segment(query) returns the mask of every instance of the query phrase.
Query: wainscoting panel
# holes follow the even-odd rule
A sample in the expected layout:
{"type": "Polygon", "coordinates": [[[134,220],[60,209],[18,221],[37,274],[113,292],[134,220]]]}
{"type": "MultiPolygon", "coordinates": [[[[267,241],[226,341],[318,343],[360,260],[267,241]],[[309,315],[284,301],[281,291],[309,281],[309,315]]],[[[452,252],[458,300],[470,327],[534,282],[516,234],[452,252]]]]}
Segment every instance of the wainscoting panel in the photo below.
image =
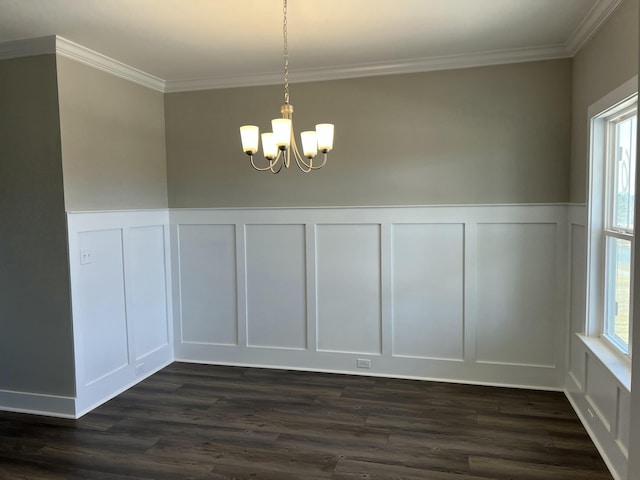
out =
{"type": "Polygon", "coordinates": [[[571,251],[570,278],[572,278],[570,292],[570,327],[573,332],[578,333],[585,333],[586,297],[586,228],[581,225],[572,224],[570,229],[571,251]]]}
{"type": "Polygon", "coordinates": [[[246,225],[247,330],[247,346],[292,349],[303,349],[307,348],[305,230],[305,225],[246,225]]]}
{"type": "Polygon", "coordinates": [[[463,206],[419,207],[178,209],[170,210],[173,266],[179,271],[180,286],[172,291],[176,326],[175,357],[182,361],[311,370],[556,389],[563,389],[566,350],[568,250],[567,206],[563,205],[463,206]]]}
{"type": "Polygon", "coordinates": [[[76,380],[75,417],[80,416],[173,361],[172,307],[169,241],[169,216],[167,211],[131,211],[123,212],[67,213],[68,227],[76,380]]]}
{"type": "Polygon", "coordinates": [[[610,349],[602,339],[583,335],[589,331],[597,331],[597,327],[587,327],[586,309],[588,280],[587,275],[587,253],[589,248],[587,234],[587,207],[580,205],[570,206],[568,214],[570,252],[569,257],[570,286],[569,291],[569,328],[568,355],[569,361],[565,389],[567,396],[604,459],[616,480],[627,480],[627,472],[630,413],[629,397],[630,387],[630,368],[624,366],[625,360],[610,349]]]}
{"type": "Polygon", "coordinates": [[[316,230],[316,257],[318,318],[317,335],[317,350],[350,353],[381,354],[381,316],[380,225],[317,225],[316,230]]]}
{"type": "Polygon", "coordinates": [[[464,224],[400,224],[392,226],[392,259],[393,311],[392,315],[393,331],[393,355],[428,359],[463,360],[464,354],[464,224]]]}
{"type": "Polygon", "coordinates": [[[606,347],[602,346],[602,340],[585,337],[575,337],[576,341],[571,343],[576,359],[567,375],[566,384],[566,394],[596,446],[600,452],[616,480],[627,480],[627,475],[629,430],[630,418],[629,402],[630,384],[611,370],[611,363],[607,367],[601,358],[606,359],[606,347]],[[585,371],[584,385],[579,384],[580,369],[585,371]],[[577,363],[581,356],[582,366],[577,363]]]}
{"type": "Polygon", "coordinates": [[[179,243],[179,286],[181,294],[181,315],[184,320],[181,324],[181,342],[226,345],[238,345],[237,297],[236,284],[236,250],[235,225],[222,225],[181,225],[178,231],[179,243]]]}
{"type": "Polygon", "coordinates": [[[167,322],[167,275],[165,261],[165,247],[166,227],[161,225],[130,228],[127,243],[127,250],[132,253],[128,256],[130,269],[127,273],[128,309],[129,316],[134,319],[134,350],[136,354],[136,362],[143,361],[145,357],[158,350],[169,345],[169,339],[170,327],[167,322]]]}
{"type": "Polygon", "coordinates": [[[477,320],[478,324],[477,343],[477,358],[479,362],[518,365],[527,365],[554,368],[556,361],[556,345],[548,340],[555,337],[556,326],[562,317],[558,315],[558,307],[556,299],[557,256],[556,252],[557,226],[551,223],[509,224],[478,224],[477,233],[477,320]]]}
{"type": "Polygon", "coordinates": [[[98,230],[78,233],[79,251],[77,256],[85,256],[84,260],[80,259],[77,279],[75,316],[84,320],[84,326],[77,339],[82,347],[82,386],[85,387],[121,369],[126,368],[129,363],[127,316],[125,297],[122,233],[121,229],[98,230]]]}
{"type": "Polygon", "coordinates": [[[586,371],[585,393],[587,401],[590,405],[594,413],[598,415],[599,419],[605,426],[609,432],[615,424],[615,420],[617,404],[617,389],[610,389],[609,375],[606,369],[597,361],[587,356],[586,371]]]}
{"type": "Polygon", "coordinates": [[[576,334],[584,334],[586,330],[587,247],[586,207],[574,206],[570,208],[569,223],[569,284],[569,334],[567,347],[569,360],[567,375],[571,377],[571,381],[567,383],[567,388],[576,387],[578,392],[583,392],[585,384],[586,353],[582,343],[576,334]]]}
{"type": "Polygon", "coordinates": [[[630,392],[622,388],[617,389],[618,396],[617,409],[617,429],[616,441],[626,457],[628,457],[630,430],[630,421],[629,421],[631,413],[630,398],[630,392]]]}

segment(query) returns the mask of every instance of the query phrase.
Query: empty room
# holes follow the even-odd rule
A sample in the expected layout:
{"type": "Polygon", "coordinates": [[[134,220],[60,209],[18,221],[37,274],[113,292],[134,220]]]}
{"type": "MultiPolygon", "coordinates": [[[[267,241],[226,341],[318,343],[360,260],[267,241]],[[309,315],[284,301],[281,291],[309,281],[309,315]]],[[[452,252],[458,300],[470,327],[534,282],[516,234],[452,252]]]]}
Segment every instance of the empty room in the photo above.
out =
{"type": "Polygon", "coordinates": [[[59,0],[0,0],[0,480],[80,479],[445,480],[640,480],[640,392],[630,386],[640,379],[640,327],[634,329],[634,313],[640,316],[634,252],[640,4],[636,0],[59,0]]]}

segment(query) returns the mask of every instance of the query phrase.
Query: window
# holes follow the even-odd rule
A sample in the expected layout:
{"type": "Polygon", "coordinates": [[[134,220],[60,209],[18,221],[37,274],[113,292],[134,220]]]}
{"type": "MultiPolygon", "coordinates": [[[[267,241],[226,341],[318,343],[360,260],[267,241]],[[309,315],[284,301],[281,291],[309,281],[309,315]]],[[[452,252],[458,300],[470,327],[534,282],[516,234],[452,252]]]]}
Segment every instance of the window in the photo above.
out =
{"type": "Polygon", "coordinates": [[[591,123],[590,179],[589,206],[588,300],[587,335],[601,337],[621,353],[631,356],[630,340],[633,327],[632,310],[633,247],[637,145],[638,98],[636,77],[589,108],[591,123]]]}
{"type": "Polygon", "coordinates": [[[606,123],[605,160],[606,178],[604,191],[604,219],[603,223],[604,259],[604,322],[602,330],[604,337],[625,353],[629,352],[631,305],[631,288],[632,246],[634,231],[634,214],[636,158],[637,102],[625,108],[615,109],[614,113],[604,118],[606,123]]]}

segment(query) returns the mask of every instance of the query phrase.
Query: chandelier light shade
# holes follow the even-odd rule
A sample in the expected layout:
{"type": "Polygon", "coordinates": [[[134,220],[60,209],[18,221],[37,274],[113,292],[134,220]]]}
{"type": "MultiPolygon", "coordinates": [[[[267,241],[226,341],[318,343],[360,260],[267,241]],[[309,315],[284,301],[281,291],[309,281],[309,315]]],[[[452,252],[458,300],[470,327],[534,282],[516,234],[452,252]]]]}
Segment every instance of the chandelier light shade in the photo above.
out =
{"type": "Polygon", "coordinates": [[[314,131],[303,131],[300,136],[302,147],[302,155],[298,148],[293,127],[293,107],[290,103],[288,74],[289,73],[287,20],[287,0],[283,0],[284,75],[284,103],[281,108],[281,118],[272,119],[272,132],[260,134],[258,125],[247,125],[240,127],[240,132],[243,150],[250,158],[250,162],[253,168],[259,171],[270,171],[275,174],[279,173],[283,167],[289,168],[292,157],[300,170],[306,173],[322,168],[327,163],[327,153],[333,149],[334,125],[327,123],[317,124],[314,131]],[[263,153],[268,165],[261,167],[257,166],[254,161],[254,155],[259,151],[259,138],[261,138],[263,153]],[[319,151],[324,155],[320,164],[313,162],[319,151]]]}

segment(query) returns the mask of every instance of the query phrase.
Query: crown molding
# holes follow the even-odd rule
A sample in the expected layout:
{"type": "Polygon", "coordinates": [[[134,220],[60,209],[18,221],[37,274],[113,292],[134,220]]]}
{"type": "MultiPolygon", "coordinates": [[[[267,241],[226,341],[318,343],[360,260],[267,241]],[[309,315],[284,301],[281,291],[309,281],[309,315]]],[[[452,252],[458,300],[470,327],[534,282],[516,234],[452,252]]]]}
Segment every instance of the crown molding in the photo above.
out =
{"type": "Polygon", "coordinates": [[[56,53],[61,56],[66,57],[116,76],[153,89],[161,92],[165,92],[165,80],[147,73],[116,60],[59,36],[56,36],[56,53]]]}
{"type": "MultiPolygon", "coordinates": [[[[316,81],[347,79],[374,76],[414,73],[465,68],[563,58],[571,57],[564,44],[537,48],[501,50],[465,55],[458,55],[409,59],[403,61],[383,63],[371,63],[345,66],[317,68],[290,72],[289,77],[291,83],[298,83],[316,81]]],[[[165,92],[175,92],[266,85],[278,84],[283,82],[282,72],[268,72],[270,73],[176,81],[166,81],[165,92]]]]}
{"type": "Polygon", "coordinates": [[[119,77],[153,89],[161,92],[165,92],[165,81],[159,78],[85,47],[60,36],[51,36],[33,38],[0,43],[0,60],[47,54],[56,54],[79,62],[119,77]]]}
{"type": "Polygon", "coordinates": [[[46,36],[43,37],[24,39],[0,43],[0,60],[15,58],[48,54],[56,54],[56,36],[46,36]]]}
{"type": "Polygon", "coordinates": [[[598,0],[572,34],[566,44],[567,49],[572,57],[590,40],[600,27],[623,1],[621,0],[598,0]]]}
{"type": "MultiPolygon", "coordinates": [[[[623,0],[598,0],[574,31],[566,44],[529,48],[492,51],[472,54],[408,59],[395,62],[382,62],[308,69],[291,72],[289,80],[293,83],[346,79],[375,76],[424,72],[467,68],[572,57],[583,47],[620,4],[623,0]]],[[[166,93],[188,91],[279,84],[282,83],[282,72],[276,72],[207,78],[167,81],[130,66],[62,37],[53,35],[49,36],[0,43],[0,59],[6,59],[46,54],[57,54],[138,84],[166,93]]]]}

